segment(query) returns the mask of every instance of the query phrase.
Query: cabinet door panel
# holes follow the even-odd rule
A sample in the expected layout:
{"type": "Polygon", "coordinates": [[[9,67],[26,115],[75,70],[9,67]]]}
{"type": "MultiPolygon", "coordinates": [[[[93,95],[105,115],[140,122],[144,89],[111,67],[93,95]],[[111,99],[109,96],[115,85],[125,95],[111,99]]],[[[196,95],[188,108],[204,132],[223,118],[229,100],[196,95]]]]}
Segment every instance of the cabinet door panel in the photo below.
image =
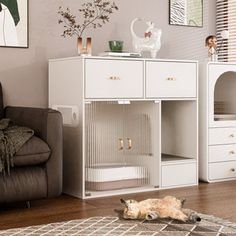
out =
{"type": "Polygon", "coordinates": [[[188,164],[170,165],[162,166],[162,187],[167,187],[185,185],[196,184],[197,175],[196,174],[196,163],[192,163],[188,164]]]}

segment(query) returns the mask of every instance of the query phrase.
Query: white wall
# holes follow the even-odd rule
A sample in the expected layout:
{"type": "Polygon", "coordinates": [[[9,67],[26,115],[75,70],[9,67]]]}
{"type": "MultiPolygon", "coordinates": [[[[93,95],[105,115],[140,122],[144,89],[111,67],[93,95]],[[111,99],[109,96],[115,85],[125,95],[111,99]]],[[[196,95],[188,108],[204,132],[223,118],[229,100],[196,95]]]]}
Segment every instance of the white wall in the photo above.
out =
{"type": "MultiPolygon", "coordinates": [[[[30,17],[29,29],[30,35],[29,49],[0,48],[0,80],[3,85],[5,105],[14,105],[27,106],[46,107],[48,98],[47,93],[47,75],[48,71],[47,62],[49,58],[76,56],[76,38],[69,38],[65,39],[60,36],[63,27],[57,23],[59,17],[57,13],[59,5],[67,6],[76,12],[83,0],[52,0],[48,1],[42,0],[32,0],[29,7],[30,17]]],[[[207,51],[204,45],[205,36],[215,33],[215,0],[203,0],[204,4],[204,28],[197,28],[177,26],[172,26],[168,24],[169,19],[169,0],[115,0],[120,10],[113,15],[112,14],[110,22],[102,28],[88,33],[87,36],[92,36],[93,44],[93,53],[96,54],[108,49],[107,42],[112,39],[122,39],[125,43],[125,49],[131,50],[130,23],[134,17],[140,17],[145,19],[154,21],[158,27],[162,29],[163,33],[162,42],[162,47],[158,55],[159,58],[193,59],[202,60],[207,56],[207,51]]],[[[143,31],[145,27],[144,23],[137,23],[136,29],[139,34],[143,31]]]]}

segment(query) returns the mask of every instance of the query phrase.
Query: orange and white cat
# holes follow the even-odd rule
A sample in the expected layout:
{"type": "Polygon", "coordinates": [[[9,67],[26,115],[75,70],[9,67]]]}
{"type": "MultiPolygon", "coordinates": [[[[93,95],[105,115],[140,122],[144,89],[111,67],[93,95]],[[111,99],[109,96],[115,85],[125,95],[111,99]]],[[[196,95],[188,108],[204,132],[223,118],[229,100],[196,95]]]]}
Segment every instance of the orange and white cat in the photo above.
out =
{"type": "Polygon", "coordinates": [[[189,209],[185,209],[184,210],[183,205],[185,201],[172,196],[167,196],[162,199],[149,199],[142,201],[138,202],[134,200],[126,200],[121,199],[121,203],[125,204],[125,208],[123,214],[123,218],[126,219],[141,219],[152,220],[160,218],[170,218],[186,222],[187,221],[195,222],[200,221],[201,221],[201,219],[197,214],[197,213],[189,209]]]}

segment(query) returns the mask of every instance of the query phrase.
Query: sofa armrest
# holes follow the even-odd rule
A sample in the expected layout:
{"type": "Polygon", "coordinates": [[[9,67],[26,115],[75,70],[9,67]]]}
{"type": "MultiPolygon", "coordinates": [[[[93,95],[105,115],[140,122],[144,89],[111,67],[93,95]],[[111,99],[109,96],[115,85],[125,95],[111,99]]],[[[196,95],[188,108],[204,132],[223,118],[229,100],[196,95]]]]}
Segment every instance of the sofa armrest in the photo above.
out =
{"type": "Polygon", "coordinates": [[[11,119],[15,123],[20,126],[25,126],[30,128],[35,131],[35,135],[39,137],[46,142],[51,150],[51,155],[46,165],[46,171],[48,182],[48,197],[54,197],[60,195],[62,191],[62,158],[63,149],[62,126],[62,118],[61,114],[57,111],[50,109],[37,108],[17,107],[5,107],[5,117],[11,119]]]}

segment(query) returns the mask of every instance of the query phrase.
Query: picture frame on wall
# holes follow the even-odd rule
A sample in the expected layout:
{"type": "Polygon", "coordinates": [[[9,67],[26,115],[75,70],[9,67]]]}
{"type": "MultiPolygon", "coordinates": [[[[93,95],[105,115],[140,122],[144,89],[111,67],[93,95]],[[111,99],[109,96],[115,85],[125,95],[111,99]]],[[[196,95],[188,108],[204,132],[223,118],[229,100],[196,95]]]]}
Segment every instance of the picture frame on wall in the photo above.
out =
{"type": "Polygon", "coordinates": [[[169,0],[169,24],[172,25],[186,26],[197,27],[203,27],[203,0],[169,0]]]}
{"type": "Polygon", "coordinates": [[[29,16],[29,1],[27,0],[0,0],[0,47],[7,47],[24,48],[28,48],[29,46],[29,31],[28,33],[29,24],[28,20],[29,16]]]}

